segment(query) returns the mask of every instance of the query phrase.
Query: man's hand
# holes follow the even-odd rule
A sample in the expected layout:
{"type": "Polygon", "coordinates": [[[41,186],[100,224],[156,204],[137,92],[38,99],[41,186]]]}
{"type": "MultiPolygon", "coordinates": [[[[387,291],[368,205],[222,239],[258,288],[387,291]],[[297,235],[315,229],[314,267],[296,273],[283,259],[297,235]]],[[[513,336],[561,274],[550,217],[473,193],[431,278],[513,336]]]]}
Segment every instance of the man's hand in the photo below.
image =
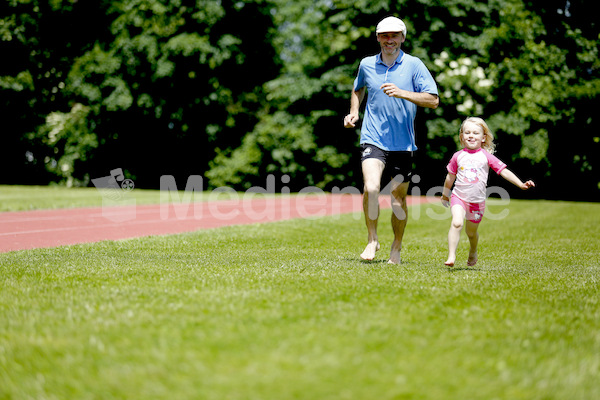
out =
{"type": "Polygon", "coordinates": [[[401,98],[400,94],[401,94],[402,90],[398,88],[395,84],[391,83],[387,82],[389,83],[385,83],[379,88],[384,91],[384,93],[390,97],[394,97],[401,98]]]}
{"type": "Polygon", "coordinates": [[[423,107],[435,109],[439,106],[439,96],[434,94],[423,92],[418,93],[405,90],[398,88],[395,84],[387,82],[383,84],[380,88],[384,93],[390,97],[398,98],[410,101],[418,106],[423,107]]]}
{"type": "Polygon", "coordinates": [[[358,114],[349,113],[344,119],[344,127],[347,128],[354,128],[359,118],[358,114]]]}

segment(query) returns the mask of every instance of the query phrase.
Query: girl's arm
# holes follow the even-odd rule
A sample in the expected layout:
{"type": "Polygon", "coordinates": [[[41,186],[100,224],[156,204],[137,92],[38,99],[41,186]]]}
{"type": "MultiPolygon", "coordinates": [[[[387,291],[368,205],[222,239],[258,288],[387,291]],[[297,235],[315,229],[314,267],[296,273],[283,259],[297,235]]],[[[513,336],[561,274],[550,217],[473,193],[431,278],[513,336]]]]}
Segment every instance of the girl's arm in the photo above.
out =
{"type": "Polygon", "coordinates": [[[441,197],[442,203],[445,207],[449,206],[451,190],[456,178],[456,175],[455,175],[448,173],[445,179],[444,186],[441,197]]]}
{"type": "Polygon", "coordinates": [[[525,182],[523,182],[511,171],[506,168],[500,172],[500,176],[501,176],[508,181],[518,187],[524,190],[526,190],[532,187],[535,187],[535,183],[533,181],[529,180],[525,182]]]}

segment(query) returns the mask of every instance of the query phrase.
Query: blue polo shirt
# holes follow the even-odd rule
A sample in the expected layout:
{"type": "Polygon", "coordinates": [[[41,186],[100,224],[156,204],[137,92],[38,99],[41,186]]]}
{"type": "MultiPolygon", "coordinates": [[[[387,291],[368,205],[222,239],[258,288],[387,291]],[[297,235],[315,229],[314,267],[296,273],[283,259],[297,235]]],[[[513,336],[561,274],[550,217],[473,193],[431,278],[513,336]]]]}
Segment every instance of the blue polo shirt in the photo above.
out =
{"type": "Polygon", "coordinates": [[[430,72],[420,59],[400,51],[399,55],[394,64],[390,67],[383,63],[380,54],[364,58],[360,64],[358,74],[354,83],[354,91],[366,87],[368,96],[365,113],[362,126],[360,144],[367,143],[388,151],[417,151],[415,140],[414,122],[417,110],[417,105],[407,100],[390,97],[383,92],[380,88],[384,82],[391,82],[401,89],[416,92],[425,92],[438,95],[437,86],[430,72]]]}

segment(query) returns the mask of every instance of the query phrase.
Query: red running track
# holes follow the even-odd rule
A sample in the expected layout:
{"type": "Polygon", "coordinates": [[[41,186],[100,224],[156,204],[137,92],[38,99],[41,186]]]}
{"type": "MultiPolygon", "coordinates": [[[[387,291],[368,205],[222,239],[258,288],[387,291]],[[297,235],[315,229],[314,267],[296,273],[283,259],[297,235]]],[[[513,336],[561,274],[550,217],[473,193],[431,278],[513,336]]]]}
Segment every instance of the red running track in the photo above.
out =
{"type": "MultiPolygon", "coordinates": [[[[125,205],[114,205],[95,208],[81,208],[0,213],[0,252],[69,245],[107,240],[116,240],[147,236],[174,234],[231,225],[261,223],[298,218],[317,218],[325,216],[362,211],[362,196],[354,194],[324,194],[316,195],[230,200],[190,203],[172,203],[161,205],[136,205],[132,203],[125,205]]],[[[428,197],[408,197],[408,205],[432,201],[428,197]]],[[[388,197],[382,196],[380,201],[382,208],[390,208],[390,203],[388,197]]]]}

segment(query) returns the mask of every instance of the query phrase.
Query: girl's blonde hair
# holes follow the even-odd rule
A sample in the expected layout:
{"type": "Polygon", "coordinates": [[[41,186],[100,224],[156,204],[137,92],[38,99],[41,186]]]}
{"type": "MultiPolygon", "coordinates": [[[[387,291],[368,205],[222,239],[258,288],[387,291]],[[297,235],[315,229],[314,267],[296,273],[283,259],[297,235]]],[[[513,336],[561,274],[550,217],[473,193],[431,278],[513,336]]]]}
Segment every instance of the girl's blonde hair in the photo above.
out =
{"type": "Polygon", "coordinates": [[[465,148],[464,137],[464,125],[468,122],[475,124],[482,128],[484,135],[482,146],[487,151],[492,155],[495,151],[494,135],[486,123],[482,118],[476,117],[467,117],[461,125],[459,136],[461,145],[465,148]]]}

